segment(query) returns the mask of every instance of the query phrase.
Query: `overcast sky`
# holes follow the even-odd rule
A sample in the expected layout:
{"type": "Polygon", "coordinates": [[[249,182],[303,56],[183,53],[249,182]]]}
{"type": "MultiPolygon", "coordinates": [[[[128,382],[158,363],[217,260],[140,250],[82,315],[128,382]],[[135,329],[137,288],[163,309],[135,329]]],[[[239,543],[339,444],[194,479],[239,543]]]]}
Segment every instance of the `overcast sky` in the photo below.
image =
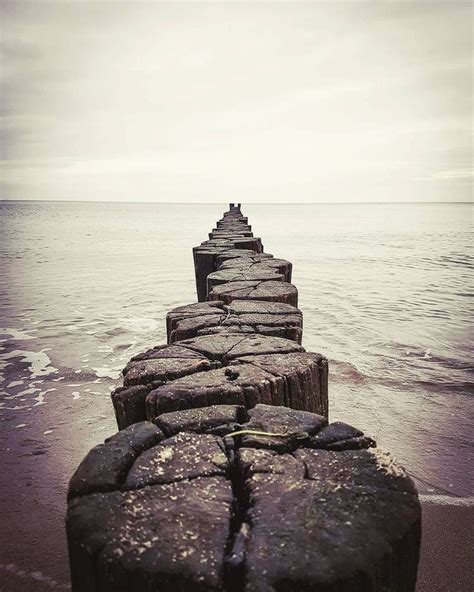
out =
{"type": "Polygon", "coordinates": [[[471,9],[469,3],[396,1],[308,3],[217,3],[85,1],[27,2],[2,2],[2,199],[98,200],[184,202],[305,202],[469,200],[472,154],[472,58],[471,9]]]}

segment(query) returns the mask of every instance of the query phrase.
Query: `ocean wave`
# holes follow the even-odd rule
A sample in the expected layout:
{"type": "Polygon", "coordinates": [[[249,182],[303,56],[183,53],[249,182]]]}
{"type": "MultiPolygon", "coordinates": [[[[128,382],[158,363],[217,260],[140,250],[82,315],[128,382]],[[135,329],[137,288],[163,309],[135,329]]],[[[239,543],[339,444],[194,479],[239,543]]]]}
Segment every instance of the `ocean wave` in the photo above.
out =
{"type": "Polygon", "coordinates": [[[27,363],[31,374],[31,378],[36,378],[42,376],[47,376],[58,372],[58,369],[51,365],[51,360],[45,352],[50,348],[45,348],[38,352],[27,350],[15,350],[5,353],[0,354],[0,371],[13,363],[6,361],[18,358],[20,363],[27,363]]]}
{"type": "Polygon", "coordinates": [[[470,268],[474,267],[473,258],[466,254],[456,254],[458,253],[450,255],[445,255],[440,257],[439,260],[445,263],[463,266],[470,268]]]}
{"type": "Polygon", "coordinates": [[[101,367],[99,368],[93,368],[93,370],[98,378],[109,378],[115,380],[119,379],[121,375],[121,366],[120,369],[116,368],[101,367]]]}
{"type": "Polygon", "coordinates": [[[330,373],[330,379],[341,382],[354,382],[361,383],[366,381],[368,377],[352,363],[345,361],[331,359],[329,363],[330,373]]]}
{"type": "Polygon", "coordinates": [[[23,341],[35,339],[38,337],[32,336],[24,331],[12,328],[0,328],[0,343],[18,340],[23,341]],[[2,338],[5,334],[6,338],[2,338]]]}

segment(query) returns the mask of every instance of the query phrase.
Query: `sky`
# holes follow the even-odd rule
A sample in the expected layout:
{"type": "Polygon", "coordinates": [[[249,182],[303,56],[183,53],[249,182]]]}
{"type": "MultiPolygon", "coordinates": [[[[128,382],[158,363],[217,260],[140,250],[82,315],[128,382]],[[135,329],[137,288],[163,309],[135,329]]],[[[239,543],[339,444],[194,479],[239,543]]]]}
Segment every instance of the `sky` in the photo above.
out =
{"type": "Polygon", "coordinates": [[[297,2],[155,2],[2,0],[1,61],[1,199],[188,202],[296,203],[317,202],[466,201],[472,198],[472,5],[455,1],[297,2]]]}

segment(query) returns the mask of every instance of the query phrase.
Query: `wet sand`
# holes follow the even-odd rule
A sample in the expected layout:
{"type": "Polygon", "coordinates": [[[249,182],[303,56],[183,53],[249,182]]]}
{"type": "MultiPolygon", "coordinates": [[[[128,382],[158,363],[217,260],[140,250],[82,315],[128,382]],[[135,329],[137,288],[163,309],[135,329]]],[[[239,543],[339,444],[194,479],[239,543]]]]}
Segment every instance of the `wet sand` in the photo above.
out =
{"type": "Polygon", "coordinates": [[[0,592],[70,590],[66,541],[64,521],[68,480],[89,449],[117,430],[107,385],[100,384],[104,395],[85,397],[75,400],[62,396],[59,390],[55,401],[49,398],[48,405],[39,406],[29,415],[31,419],[22,415],[22,422],[12,415],[2,417],[0,436],[0,489],[3,493],[0,514],[0,592]],[[18,428],[23,422],[25,427],[18,428]]]}
{"type": "Polygon", "coordinates": [[[423,518],[423,530],[420,566],[418,576],[417,592],[469,592],[473,590],[474,584],[474,498],[452,498],[445,496],[422,496],[423,518]]]}

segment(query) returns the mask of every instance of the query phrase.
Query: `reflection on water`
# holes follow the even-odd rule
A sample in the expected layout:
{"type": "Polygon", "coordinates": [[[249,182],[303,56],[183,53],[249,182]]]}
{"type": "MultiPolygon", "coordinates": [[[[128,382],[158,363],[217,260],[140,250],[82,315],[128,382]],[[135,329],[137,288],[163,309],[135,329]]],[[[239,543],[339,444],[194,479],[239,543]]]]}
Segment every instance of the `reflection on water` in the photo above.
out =
{"type": "MultiPolygon", "coordinates": [[[[0,208],[2,231],[0,293],[0,405],[2,465],[6,470],[0,483],[16,502],[3,509],[28,539],[31,527],[20,516],[35,510],[35,516],[58,516],[41,524],[41,531],[55,539],[52,551],[64,555],[64,540],[56,534],[61,529],[67,479],[86,451],[116,429],[109,394],[127,360],[135,353],[165,340],[165,314],[170,308],[195,301],[191,247],[201,242],[226,205],[198,205],[2,202],[0,208]],[[35,505],[25,492],[29,486],[35,493],[35,505]]],[[[396,454],[415,477],[422,492],[463,496],[473,493],[467,468],[472,465],[472,400],[469,395],[473,372],[470,327],[474,289],[472,282],[471,213],[468,204],[378,205],[320,205],[243,206],[256,235],[263,238],[266,251],[294,261],[294,283],[298,286],[304,318],[304,346],[330,357],[330,417],[355,423],[396,454]]],[[[24,553],[20,543],[12,548],[12,555],[24,553]]],[[[64,567],[58,562],[57,578],[64,578],[64,567]]]]}

